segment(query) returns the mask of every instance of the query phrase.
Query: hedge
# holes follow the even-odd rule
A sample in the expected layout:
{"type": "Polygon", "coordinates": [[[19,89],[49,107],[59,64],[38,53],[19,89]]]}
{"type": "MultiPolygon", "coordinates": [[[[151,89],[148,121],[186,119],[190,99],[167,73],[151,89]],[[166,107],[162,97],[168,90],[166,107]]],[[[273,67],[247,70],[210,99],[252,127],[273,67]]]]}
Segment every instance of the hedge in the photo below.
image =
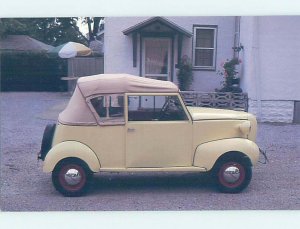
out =
{"type": "Polygon", "coordinates": [[[56,57],[58,58],[49,58],[46,54],[42,53],[22,52],[1,52],[1,91],[67,91],[67,82],[60,80],[61,77],[67,76],[67,60],[56,57]]]}

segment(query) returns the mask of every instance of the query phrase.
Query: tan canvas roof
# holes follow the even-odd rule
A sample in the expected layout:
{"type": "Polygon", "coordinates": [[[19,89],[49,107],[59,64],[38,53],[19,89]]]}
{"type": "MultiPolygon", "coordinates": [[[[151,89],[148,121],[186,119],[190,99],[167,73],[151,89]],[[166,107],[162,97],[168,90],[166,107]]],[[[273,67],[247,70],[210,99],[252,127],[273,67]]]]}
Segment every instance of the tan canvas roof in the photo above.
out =
{"type": "Polygon", "coordinates": [[[78,87],[76,87],[74,92],[66,108],[59,114],[59,119],[58,117],[59,122],[68,125],[95,125],[97,124],[96,120],[87,104],[78,87]]]}
{"type": "Polygon", "coordinates": [[[173,83],[168,81],[163,81],[150,79],[142,77],[125,74],[100,74],[95,76],[80,77],[77,82],[77,85],[68,105],[63,112],[60,113],[59,117],[59,121],[64,124],[75,125],[95,125],[97,124],[96,120],[88,106],[86,102],[86,98],[99,94],[130,93],[138,92],[142,93],[153,92],[159,93],[160,92],[178,92],[179,90],[177,86],[173,83]]]}
{"type": "Polygon", "coordinates": [[[147,78],[125,74],[101,74],[97,75],[79,78],[77,84],[85,98],[86,97],[97,94],[114,93],[139,92],[178,92],[178,87],[174,83],[167,81],[155,80],[147,78]]]}

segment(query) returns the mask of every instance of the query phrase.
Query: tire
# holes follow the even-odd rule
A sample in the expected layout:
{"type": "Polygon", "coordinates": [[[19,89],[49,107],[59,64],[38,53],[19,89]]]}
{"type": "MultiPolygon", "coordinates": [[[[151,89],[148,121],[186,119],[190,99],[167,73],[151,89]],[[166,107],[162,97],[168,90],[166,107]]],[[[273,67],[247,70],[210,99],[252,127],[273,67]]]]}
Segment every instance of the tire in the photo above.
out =
{"type": "Polygon", "coordinates": [[[52,181],[54,186],[56,190],[65,196],[74,197],[83,195],[87,192],[92,180],[92,173],[86,164],[86,163],[79,159],[75,158],[68,158],[61,161],[56,165],[52,174],[52,181]]]}
{"type": "Polygon", "coordinates": [[[218,190],[224,193],[238,193],[245,189],[249,184],[251,180],[252,176],[252,169],[251,164],[245,158],[241,157],[225,157],[217,162],[213,174],[215,182],[217,186],[218,190]]]}

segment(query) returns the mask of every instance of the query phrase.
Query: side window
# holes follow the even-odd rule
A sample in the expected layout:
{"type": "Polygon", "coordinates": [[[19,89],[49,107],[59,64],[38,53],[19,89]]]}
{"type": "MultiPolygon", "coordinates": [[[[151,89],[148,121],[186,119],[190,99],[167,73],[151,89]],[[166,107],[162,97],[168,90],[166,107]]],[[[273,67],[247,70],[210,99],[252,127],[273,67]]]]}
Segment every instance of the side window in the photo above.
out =
{"type": "Polygon", "coordinates": [[[188,119],[178,97],[176,96],[154,96],[148,95],[146,96],[128,96],[128,121],[177,121],[188,120],[188,119]]]}
{"type": "Polygon", "coordinates": [[[124,95],[118,94],[112,94],[110,95],[101,95],[101,96],[90,99],[90,101],[94,109],[95,110],[99,117],[100,122],[104,124],[123,124],[125,123],[124,112],[124,95]]]}

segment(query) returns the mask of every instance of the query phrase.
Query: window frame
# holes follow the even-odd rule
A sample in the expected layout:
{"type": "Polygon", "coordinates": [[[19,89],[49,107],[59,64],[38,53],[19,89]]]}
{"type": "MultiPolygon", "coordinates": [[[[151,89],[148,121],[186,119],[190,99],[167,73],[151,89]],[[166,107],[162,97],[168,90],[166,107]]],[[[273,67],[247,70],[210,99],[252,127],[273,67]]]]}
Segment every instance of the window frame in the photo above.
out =
{"type": "Polygon", "coordinates": [[[126,117],[125,110],[126,109],[125,98],[126,95],[123,93],[110,93],[108,94],[99,94],[91,96],[86,99],[86,103],[87,103],[98,124],[98,125],[103,126],[110,126],[121,125],[125,125],[126,121],[126,117]],[[112,95],[119,95],[123,96],[123,121],[117,122],[113,121],[109,121],[105,122],[103,120],[95,109],[91,101],[92,99],[103,96],[110,96],[112,95]]]}
{"type": "Polygon", "coordinates": [[[125,121],[128,123],[162,123],[181,122],[192,122],[192,120],[189,111],[188,111],[184,102],[181,95],[178,93],[125,93],[125,121]],[[130,121],[128,115],[129,109],[128,102],[129,96],[177,96],[180,103],[187,118],[186,120],[163,120],[165,121],[160,120],[156,120],[140,121],[130,121]]]}
{"type": "Polygon", "coordinates": [[[216,64],[217,46],[217,36],[218,26],[214,25],[193,25],[193,43],[192,54],[193,58],[192,60],[193,70],[216,70],[216,64]],[[197,33],[195,32],[199,29],[213,30],[214,31],[214,35],[213,48],[200,47],[196,47],[196,39],[197,33]],[[196,62],[195,54],[196,56],[196,49],[201,50],[213,50],[213,65],[211,66],[202,66],[196,65],[195,60],[196,62]]]}
{"type": "Polygon", "coordinates": [[[142,54],[141,53],[142,76],[146,78],[158,79],[156,77],[164,78],[163,79],[163,81],[170,81],[171,79],[172,60],[172,39],[169,37],[143,37],[141,46],[141,50],[142,54]],[[150,40],[166,40],[168,43],[168,54],[167,73],[165,74],[156,74],[146,73],[146,42],[150,40]]]}

